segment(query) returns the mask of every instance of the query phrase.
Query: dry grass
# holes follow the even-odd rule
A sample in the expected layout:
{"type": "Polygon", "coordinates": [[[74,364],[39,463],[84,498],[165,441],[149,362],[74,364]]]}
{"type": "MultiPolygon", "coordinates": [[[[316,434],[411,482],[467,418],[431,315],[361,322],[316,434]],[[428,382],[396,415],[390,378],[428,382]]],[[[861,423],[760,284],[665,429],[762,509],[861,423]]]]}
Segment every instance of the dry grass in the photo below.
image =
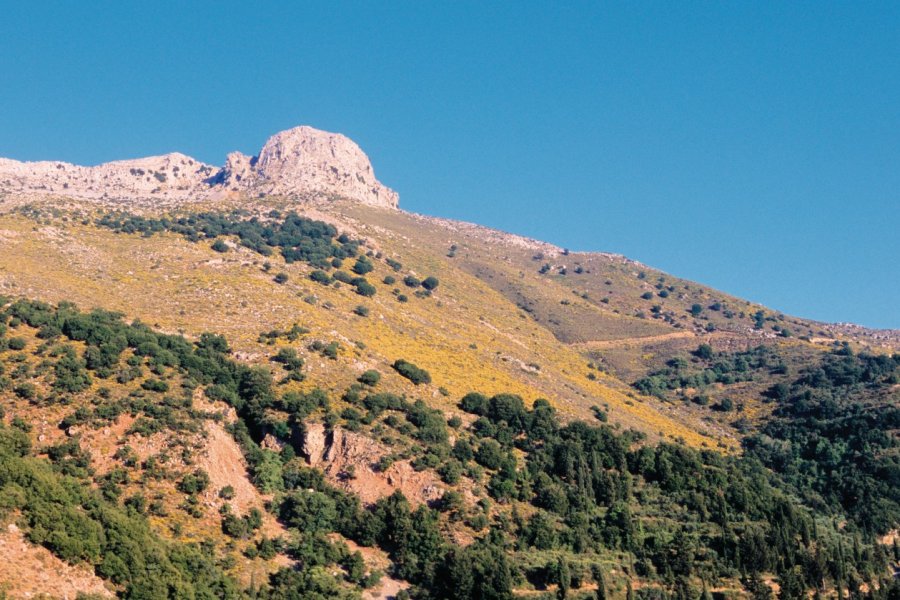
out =
{"type": "Polygon", "coordinates": [[[439,408],[452,409],[457,399],[469,391],[517,393],[530,401],[542,396],[554,403],[565,417],[589,418],[591,405],[609,406],[612,421],[656,435],[679,437],[694,445],[713,442],[696,427],[653,400],[632,398],[630,389],[615,378],[600,374],[598,381],[588,380],[587,360],[578,349],[561,342],[552,331],[515,307],[502,293],[420,242],[357,220],[350,226],[388,256],[394,256],[418,276],[436,275],[442,283],[431,298],[410,297],[409,303],[398,303],[390,289],[380,281],[392,271],[381,262],[368,278],[379,288],[376,296],[366,300],[348,288],[325,287],[308,280],[309,267],[298,264],[286,265],[275,256],[270,273],[263,270],[263,258],[245,248],[219,255],[203,243],[194,244],[174,235],[141,236],[120,234],[74,222],[45,225],[18,215],[0,216],[0,292],[53,301],[71,300],[84,309],[97,306],[122,312],[165,331],[197,335],[205,330],[224,334],[241,355],[260,362],[275,350],[256,343],[259,332],[286,328],[296,322],[312,330],[307,339],[338,340],[343,348],[338,361],[329,360],[298,347],[307,360],[308,379],[299,387],[342,391],[365,369],[376,368],[384,374],[383,388],[423,398],[439,408]],[[411,360],[431,373],[434,385],[415,387],[393,373],[389,366],[397,358],[411,360]],[[273,273],[287,272],[290,280],[282,286],[272,282],[273,273]],[[352,314],[359,303],[371,308],[367,319],[352,314]],[[304,300],[315,296],[315,305],[304,300]]]}

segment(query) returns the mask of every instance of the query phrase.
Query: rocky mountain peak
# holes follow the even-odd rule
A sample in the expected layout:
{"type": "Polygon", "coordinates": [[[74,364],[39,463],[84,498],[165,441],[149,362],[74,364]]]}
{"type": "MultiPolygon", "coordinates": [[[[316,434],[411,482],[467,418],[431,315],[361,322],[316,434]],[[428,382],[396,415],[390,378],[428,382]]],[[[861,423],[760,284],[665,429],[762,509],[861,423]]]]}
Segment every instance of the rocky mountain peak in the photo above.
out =
{"type": "Polygon", "coordinates": [[[116,161],[88,167],[53,161],[23,162],[0,158],[0,194],[27,194],[44,193],[86,199],[161,199],[187,202],[205,199],[211,195],[224,192],[243,192],[258,195],[285,195],[303,199],[322,198],[346,198],[370,205],[394,208],[398,207],[398,194],[377,181],[370,161],[357,144],[343,135],[301,126],[273,135],[265,144],[257,157],[250,157],[238,152],[229,153],[223,168],[208,165],[180,153],[130,160],[116,161]]]}
{"type": "Polygon", "coordinates": [[[268,194],[291,195],[311,192],[355,199],[366,204],[397,207],[398,195],[378,181],[368,158],[355,142],[340,134],[326,132],[306,126],[301,126],[272,135],[267,141],[256,158],[233,153],[228,158],[224,184],[268,194]]]}

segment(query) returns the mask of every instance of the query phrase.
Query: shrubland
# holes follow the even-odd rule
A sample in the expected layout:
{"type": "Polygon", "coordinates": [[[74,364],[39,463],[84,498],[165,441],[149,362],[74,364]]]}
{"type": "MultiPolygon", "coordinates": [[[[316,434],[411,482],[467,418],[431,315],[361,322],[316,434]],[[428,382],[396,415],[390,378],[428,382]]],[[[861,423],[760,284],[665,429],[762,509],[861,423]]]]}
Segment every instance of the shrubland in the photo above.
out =
{"type": "Polygon", "coordinates": [[[4,410],[0,503],[5,521],[66,561],[94,571],[124,597],[350,598],[379,593],[382,583],[418,598],[596,597],[600,598],[851,597],[892,598],[898,591],[889,574],[896,561],[898,356],[860,336],[836,341],[827,326],[798,320],[613,256],[572,253],[400,213],[329,204],[326,211],[299,215],[287,201],[283,206],[202,207],[202,212],[143,213],[26,208],[0,217],[0,237],[11,251],[0,256],[0,283],[15,296],[0,300],[0,401],[4,410]],[[343,444],[357,453],[330,466],[343,444]]]}
{"type": "MultiPolygon", "coordinates": [[[[390,558],[389,574],[412,584],[411,595],[423,598],[508,598],[526,589],[552,589],[560,598],[585,594],[693,598],[711,588],[766,595],[766,578],[775,575],[782,598],[801,598],[811,593],[878,597],[898,593],[888,571],[898,548],[882,545],[879,537],[896,527],[896,410],[868,411],[893,395],[900,368],[895,357],[857,355],[843,346],[769,391],[777,418],[746,441],[742,456],[648,440],[644,434],[605,423],[561,420],[552,404],[542,399],[529,404],[519,395],[468,393],[457,400],[462,420],[404,395],[379,390],[383,374],[370,369],[341,394],[277,382],[276,374],[302,372],[305,366],[296,349],[305,334],[300,326],[264,334],[263,339],[284,340],[268,364],[246,364],[234,358],[227,338],[207,333],[193,339],[160,332],[118,314],[20,299],[4,303],[0,319],[0,378],[6,415],[0,434],[0,495],[4,518],[18,520],[29,539],[71,562],[89,564],[124,597],[203,597],[316,598],[357,596],[379,577],[347,544],[377,548],[390,558]],[[305,462],[297,433],[317,422],[391,440],[391,449],[419,470],[432,471],[447,485],[442,497],[431,505],[411,503],[399,490],[367,506],[305,462]],[[219,537],[187,544],[161,526],[174,509],[189,521],[210,516],[201,499],[207,492],[226,499],[234,490],[209,490],[209,475],[192,463],[189,435],[217,416],[199,408],[197,394],[232,407],[237,418],[228,428],[246,456],[250,479],[270,500],[240,516],[222,505],[219,537]],[[155,456],[140,461],[126,442],[117,447],[115,465],[96,468],[93,454],[81,447],[79,432],[116,423],[127,416],[131,423],[125,442],[164,433],[183,443],[180,460],[155,456]],[[60,416],[59,425],[69,435],[42,447],[19,415],[35,409],[60,416]],[[232,573],[234,560],[271,560],[277,555],[290,559],[292,567],[271,568],[267,579],[241,583],[232,573]],[[260,531],[264,517],[279,521],[284,532],[273,539],[260,531]],[[145,493],[161,480],[180,500],[145,493]],[[268,436],[278,440],[280,452],[263,442],[268,436]],[[29,384],[31,392],[9,394],[29,384]]],[[[698,347],[698,381],[716,380],[729,373],[781,368],[780,361],[761,352],[723,356],[698,347]]],[[[422,379],[411,355],[394,366],[406,377],[422,379]]],[[[658,375],[661,389],[684,368],[658,375]]]]}

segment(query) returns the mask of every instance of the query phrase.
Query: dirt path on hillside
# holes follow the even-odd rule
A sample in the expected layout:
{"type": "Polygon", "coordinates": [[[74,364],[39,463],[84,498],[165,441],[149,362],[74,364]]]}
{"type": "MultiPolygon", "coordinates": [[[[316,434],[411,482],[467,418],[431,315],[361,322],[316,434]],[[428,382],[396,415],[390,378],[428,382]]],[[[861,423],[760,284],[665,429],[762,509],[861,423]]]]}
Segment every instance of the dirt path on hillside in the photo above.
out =
{"type": "Polygon", "coordinates": [[[667,341],[677,339],[682,339],[695,338],[696,334],[690,331],[680,331],[661,335],[627,338],[622,338],[613,340],[595,341],[591,341],[571,344],[571,346],[577,348],[585,350],[600,350],[625,346],[632,344],[638,344],[642,345],[667,341]]]}

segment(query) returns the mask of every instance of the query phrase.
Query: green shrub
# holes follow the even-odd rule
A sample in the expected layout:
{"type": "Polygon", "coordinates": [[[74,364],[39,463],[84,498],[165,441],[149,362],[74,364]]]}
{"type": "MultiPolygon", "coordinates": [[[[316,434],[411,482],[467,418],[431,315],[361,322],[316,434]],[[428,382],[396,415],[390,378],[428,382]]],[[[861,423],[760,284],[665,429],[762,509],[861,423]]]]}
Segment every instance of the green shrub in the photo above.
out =
{"type": "Polygon", "coordinates": [[[140,386],[144,389],[150,391],[162,393],[169,391],[169,384],[163,380],[157,379],[151,379],[143,382],[140,386]]]}
{"type": "Polygon", "coordinates": [[[443,481],[448,484],[453,485],[459,482],[463,472],[462,466],[459,462],[450,460],[445,462],[438,468],[438,472],[442,480],[443,481]]]}
{"type": "Polygon", "coordinates": [[[416,385],[424,383],[431,383],[431,376],[427,371],[418,367],[414,364],[403,359],[398,359],[392,365],[395,370],[402,376],[406,378],[416,385]]]}
{"type": "Polygon", "coordinates": [[[708,344],[702,344],[694,351],[694,355],[704,360],[708,360],[712,358],[714,353],[712,347],[708,344]]]}
{"type": "Polygon", "coordinates": [[[305,361],[300,357],[299,357],[295,349],[287,347],[279,349],[279,352],[270,360],[282,364],[283,368],[288,371],[296,371],[303,367],[305,361]]]}
{"type": "Polygon", "coordinates": [[[340,344],[336,341],[332,341],[326,344],[326,343],[320,340],[315,340],[310,345],[310,350],[317,352],[328,358],[333,360],[337,358],[340,348],[340,344]]]}
{"type": "Polygon", "coordinates": [[[192,495],[203,492],[208,488],[210,481],[208,474],[203,469],[198,469],[193,472],[185,475],[179,483],[178,487],[181,492],[192,495]]]}
{"type": "Polygon", "coordinates": [[[502,449],[496,441],[491,439],[487,439],[482,441],[477,450],[474,457],[479,464],[489,469],[495,469],[499,468],[503,460],[504,456],[502,449]]]}
{"type": "MultiPolygon", "coordinates": [[[[328,285],[332,282],[332,278],[325,271],[319,270],[315,270],[310,273],[309,278],[313,281],[324,285],[328,285]]],[[[287,281],[286,277],[283,281],[287,281]]],[[[276,282],[278,279],[276,276],[276,282]]]]}
{"type": "Polygon", "coordinates": [[[360,275],[364,275],[372,271],[374,267],[370,260],[364,256],[360,256],[355,263],[352,269],[355,274],[360,275]]]}
{"type": "Polygon", "coordinates": [[[77,357],[72,349],[67,349],[64,355],[57,360],[53,368],[55,377],[53,381],[53,389],[61,392],[65,392],[73,394],[87,389],[91,384],[91,375],[87,372],[85,361],[77,357]]]}
{"type": "Polygon", "coordinates": [[[358,379],[359,382],[365,385],[372,387],[376,385],[380,382],[381,376],[379,372],[375,370],[368,370],[362,373],[358,379]]]}
{"type": "Polygon", "coordinates": [[[336,271],[333,276],[335,280],[346,284],[350,284],[354,281],[354,277],[350,274],[344,271],[336,271]]]}
{"type": "Polygon", "coordinates": [[[20,398],[26,400],[30,400],[35,398],[37,394],[37,389],[35,385],[29,382],[25,382],[17,385],[13,388],[13,392],[20,398]]]}
{"type": "Polygon", "coordinates": [[[482,394],[475,392],[470,392],[462,398],[459,404],[460,408],[466,412],[478,415],[487,415],[489,404],[488,398],[482,394]]]}
{"type": "Polygon", "coordinates": [[[375,286],[371,284],[363,278],[358,278],[353,280],[353,284],[355,285],[356,289],[356,293],[365,297],[370,297],[375,295],[376,291],[375,286]]]}
{"type": "Polygon", "coordinates": [[[252,508],[248,513],[242,517],[238,517],[232,513],[225,514],[222,523],[222,531],[230,537],[238,539],[245,539],[262,526],[262,513],[256,508],[252,508]]]}

